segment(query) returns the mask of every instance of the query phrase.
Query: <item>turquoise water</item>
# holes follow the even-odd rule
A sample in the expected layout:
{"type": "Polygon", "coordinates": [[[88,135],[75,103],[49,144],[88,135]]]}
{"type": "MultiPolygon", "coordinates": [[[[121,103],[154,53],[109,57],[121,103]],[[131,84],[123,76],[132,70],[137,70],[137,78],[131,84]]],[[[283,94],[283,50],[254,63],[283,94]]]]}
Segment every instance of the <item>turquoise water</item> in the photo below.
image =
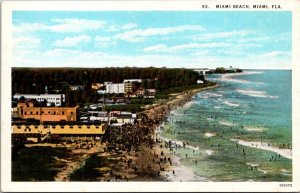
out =
{"type": "Polygon", "coordinates": [[[266,142],[273,146],[278,146],[283,144],[287,147],[291,147],[292,139],[291,114],[291,71],[285,70],[249,70],[242,74],[210,75],[208,79],[218,82],[222,86],[216,89],[203,92],[196,94],[188,104],[171,112],[168,121],[163,128],[162,136],[170,139],[185,142],[192,146],[199,148],[195,150],[188,148],[177,148],[176,154],[180,159],[181,163],[193,169],[195,174],[204,178],[209,181],[292,181],[292,161],[273,152],[235,144],[231,139],[236,138],[248,141],[266,142]],[[270,162],[271,157],[276,158],[276,163],[273,158],[270,162]],[[212,133],[214,136],[208,136],[212,133]]]}

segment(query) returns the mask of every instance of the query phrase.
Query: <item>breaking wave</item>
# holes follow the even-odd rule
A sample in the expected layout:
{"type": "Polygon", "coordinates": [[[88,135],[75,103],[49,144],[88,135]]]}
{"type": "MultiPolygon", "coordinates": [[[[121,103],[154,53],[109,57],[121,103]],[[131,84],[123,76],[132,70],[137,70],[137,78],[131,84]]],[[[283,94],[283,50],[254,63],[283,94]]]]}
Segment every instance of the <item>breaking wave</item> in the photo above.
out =
{"type": "Polygon", "coordinates": [[[242,94],[245,95],[254,97],[269,98],[275,99],[276,98],[280,98],[277,96],[268,95],[265,91],[249,90],[245,90],[239,89],[237,91],[242,94]]]}

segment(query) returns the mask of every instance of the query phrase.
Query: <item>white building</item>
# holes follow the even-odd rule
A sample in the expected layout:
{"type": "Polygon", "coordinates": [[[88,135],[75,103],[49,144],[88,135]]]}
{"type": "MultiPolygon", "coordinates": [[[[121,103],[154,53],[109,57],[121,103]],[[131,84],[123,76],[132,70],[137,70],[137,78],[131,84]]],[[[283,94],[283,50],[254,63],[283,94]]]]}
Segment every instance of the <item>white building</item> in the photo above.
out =
{"type": "Polygon", "coordinates": [[[105,82],[106,88],[106,93],[114,93],[118,94],[121,93],[125,93],[125,88],[124,83],[117,83],[105,82]]]}
{"type": "Polygon", "coordinates": [[[107,122],[108,120],[108,115],[107,111],[88,111],[89,115],[90,115],[89,117],[90,121],[96,121],[107,122]]]}
{"type": "Polygon", "coordinates": [[[124,83],[127,82],[140,82],[141,84],[142,80],[143,79],[124,79],[123,83],[124,81],[124,83]]]}
{"type": "Polygon", "coordinates": [[[13,97],[14,99],[19,100],[22,96],[26,98],[24,99],[35,99],[39,102],[43,102],[45,100],[47,101],[47,105],[51,103],[55,104],[55,106],[61,106],[65,101],[65,95],[63,94],[15,94],[13,97]]]}

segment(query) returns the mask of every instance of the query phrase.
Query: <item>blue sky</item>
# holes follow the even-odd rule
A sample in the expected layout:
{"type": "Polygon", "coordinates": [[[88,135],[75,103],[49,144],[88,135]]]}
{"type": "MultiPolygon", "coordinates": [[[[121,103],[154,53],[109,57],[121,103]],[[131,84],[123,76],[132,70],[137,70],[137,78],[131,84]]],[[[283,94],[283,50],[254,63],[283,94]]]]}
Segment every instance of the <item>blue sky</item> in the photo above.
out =
{"type": "Polygon", "coordinates": [[[220,66],[226,67],[231,66],[242,68],[270,69],[277,68],[291,69],[292,16],[290,12],[280,11],[274,12],[270,11],[266,12],[225,11],[211,12],[191,11],[187,12],[179,11],[153,11],[143,12],[135,11],[131,12],[119,11],[87,12],[38,11],[13,11],[13,66],[18,67],[83,67],[130,66],[145,67],[149,66],[162,67],[173,67],[200,68],[204,67],[213,68],[220,66]]]}

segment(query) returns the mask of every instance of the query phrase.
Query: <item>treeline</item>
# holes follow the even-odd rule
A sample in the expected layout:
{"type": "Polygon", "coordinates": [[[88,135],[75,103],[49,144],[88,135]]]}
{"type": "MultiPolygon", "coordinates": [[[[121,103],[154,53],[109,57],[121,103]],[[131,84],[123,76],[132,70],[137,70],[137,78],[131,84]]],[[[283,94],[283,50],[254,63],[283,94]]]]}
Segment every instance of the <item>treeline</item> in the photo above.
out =
{"type": "Polygon", "coordinates": [[[124,79],[146,79],[142,85],[146,88],[155,88],[159,90],[165,89],[170,87],[185,86],[196,84],[196,81],[201,77],[198,73],[192,70],[186,69],[179,69],[157,68],[152,67],[148,68],[131,68],[127,67],[123,68],[107,68],[85,69],[72,69],[68,68],[62,69],[55,68],[51,69],[25,68],[12,68],[12,93],[45,93],[45,86],[52,87],[61,82],[66,82],[72,85],[83,85],[89,88],[92,83],[98,82],[102,83],[105,81],[110,81],[116,83],[123,82],[124,79]]]}
{"type": "Polygon", "coordinates": [[[70,85],[84,85],[85,89],[82,91],[78,91],[74,92],[69,90],[68,87],[63,87],[62,93],[66,94],[67,105],[78,103],[95,102],[98,100],[97,93],[93,90],[91,88],[92,83],[102,83],[106,81],[117,83],[123,82],[124,79],[145,79],[140,85],[145,88],[154,88],[158,91],[162,91],[170,88],[194,85],[199,79],[204,80],[204,77],[193,70],[181,68],[176,68],[172,69],[166,68],[156,68],[152,67],[146,68],[134,68],[127,67],[123,68],[12,68],[12,94],[18,93],[27,94],[42,94],[46,92],[51,93],[55,93],[54,90],[61,87],[64,82],[70,85]]]}
{"type": "Polygon", "coordinates": [[[238,73],[243,72],[242,69],[236,68],[238,69],[226,69],[223,67],[219,67],[215,69],[216,70],[212,72],[221,74],[225,73],[238,73]]]}

